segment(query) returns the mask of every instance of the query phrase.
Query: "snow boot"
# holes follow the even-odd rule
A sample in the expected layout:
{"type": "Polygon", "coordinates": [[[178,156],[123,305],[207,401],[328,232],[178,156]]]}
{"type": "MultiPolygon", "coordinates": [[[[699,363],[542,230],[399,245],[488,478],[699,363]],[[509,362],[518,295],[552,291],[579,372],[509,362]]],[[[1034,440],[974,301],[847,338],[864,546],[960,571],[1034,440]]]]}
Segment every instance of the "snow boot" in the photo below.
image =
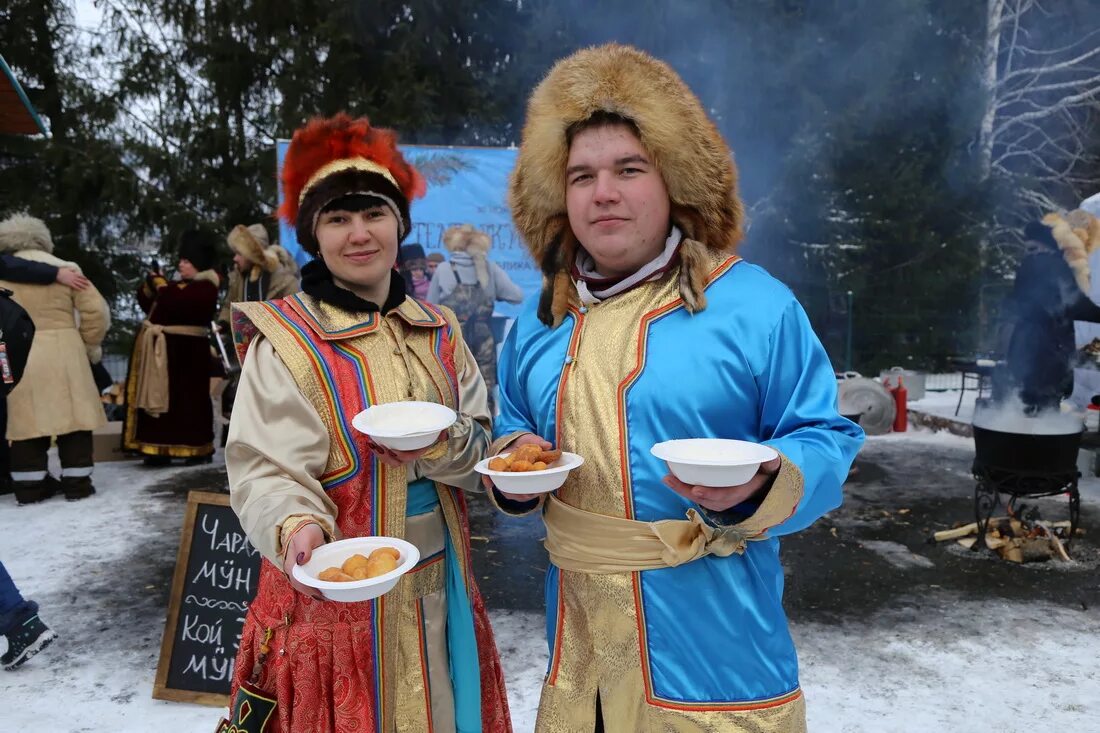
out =
{"type": "Polygon", "coordinates": [[[69,477],[63,476],[61,480],[61,486],[67,500],[74,501],[89,497],[95,493],[95,489],[89,476],[73,477],[69,477]]]}
{"type": "Polygon", "coordinates": [[[19,621],[16,626],[5,635],[8,641],[8,650],[0,659],[0,663],[4,670],[14,670],[51,643],[56,638],[56,634],[41,621],[37,613],[37,607],[32,605],[30,615],[19,621]]]}
{"type": "Polygon", "coordinates": [[[12,487],[18,504],[23,505],[40,502],[50,498],[56,494],[59,488],[59,481],[52,476],[48,474],[44,479],[32,481],[12,481],[12,487]]]}

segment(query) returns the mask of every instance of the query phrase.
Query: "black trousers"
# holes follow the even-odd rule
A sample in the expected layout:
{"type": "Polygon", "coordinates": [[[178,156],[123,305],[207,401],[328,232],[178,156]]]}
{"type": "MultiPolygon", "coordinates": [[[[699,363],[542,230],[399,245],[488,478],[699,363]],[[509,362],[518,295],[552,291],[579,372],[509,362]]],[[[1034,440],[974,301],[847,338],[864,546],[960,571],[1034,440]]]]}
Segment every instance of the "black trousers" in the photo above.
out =
{"type": "MultiPolygon", "coordinates": [[[[57,436],[58,451],[62,470],[62,477],[68,475],[81,476],[90,475],[93,464],[93,440],[91,431],[76,431],[63,435],[57,436]]],[[[50,436],[11,442],[11,471],[16,473],[27,472],[46,472],[49,464],[47,455],[50,444],[50,436]]]]}

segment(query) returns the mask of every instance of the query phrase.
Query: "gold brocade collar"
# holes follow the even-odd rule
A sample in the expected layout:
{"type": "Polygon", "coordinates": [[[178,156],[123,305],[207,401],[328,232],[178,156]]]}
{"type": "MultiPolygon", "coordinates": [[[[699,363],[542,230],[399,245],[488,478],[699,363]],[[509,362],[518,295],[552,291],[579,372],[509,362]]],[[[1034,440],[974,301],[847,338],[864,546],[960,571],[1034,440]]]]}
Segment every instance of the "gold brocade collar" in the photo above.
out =
{"type": "Polygon", "coordinates": [[[378,312],[352,312],[322,301],[302,292],[287,297],[286,301],[297,314],[302,317],[319,338],[326,341],[347,339],[377,331],[383,319],[391,315],[399,318],[412,327],[437,328],[444,326],[446,322],[440,315],[412,297],[408,297],[385,317],[378,312]]]}

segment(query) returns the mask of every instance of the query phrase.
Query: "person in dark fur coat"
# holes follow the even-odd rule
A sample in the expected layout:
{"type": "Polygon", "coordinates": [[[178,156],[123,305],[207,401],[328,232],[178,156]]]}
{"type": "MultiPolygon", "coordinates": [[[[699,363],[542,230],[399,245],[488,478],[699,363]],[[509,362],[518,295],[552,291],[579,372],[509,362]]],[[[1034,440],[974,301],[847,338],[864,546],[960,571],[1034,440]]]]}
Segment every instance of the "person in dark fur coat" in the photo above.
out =
{"type": "Polygon", "coordinates": [[[1074,390],[1073,363],[1076,351],[1074,321],[1100,323],[1100,307],[1088,297],[1091,279],[1087,256],[1100,246],[1100,222],[1085,211],[1078,210],[1065,216],[1052,214],[1028,224],[1025,230],[1028,247],[1027,254],[1019,264],[1009,305],[1012,328],[1006,355],[1006,374],[1009,383],[998,388],[998,394],[1018,396],[1026,412],[1034,414],[1057,408],[1074,390]]]}
{"type": "Polygon", "coordinates": [[[209,328],[217,306],[219,278],[215,271],[215,246],[210,235],[197,229],[183,232],[179,247],[178,280],[170,281],[160,272],[151,272],[137,293],[138,302],[147,315],[135,341],[126,386],[126,413],[123,431],[123,448],[143,454],[147,465],[166,465],[174,458],[181,458],[190,463],[208,462],[213,453],[213,410],[210,398],[210,354],[209,328]]]}

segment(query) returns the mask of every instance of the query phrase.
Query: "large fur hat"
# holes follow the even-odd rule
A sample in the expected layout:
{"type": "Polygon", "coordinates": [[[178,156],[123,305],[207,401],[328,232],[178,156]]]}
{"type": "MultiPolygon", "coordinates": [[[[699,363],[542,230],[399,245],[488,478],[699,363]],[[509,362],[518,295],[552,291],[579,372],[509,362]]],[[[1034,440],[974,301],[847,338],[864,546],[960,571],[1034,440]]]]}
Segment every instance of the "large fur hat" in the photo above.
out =
{"type": "Polygon", "coordinates": [[[238,224],[227,236],[227,241],[233,251],[248,260],[252,265],[249,274],[250,280],[254,281],[259,278],[261,271],[274,272],[280,265],[277,253],[270,250],[268,234],[265,227],[261,224],[254,224],[247,227],[238,224]]]}
{"type": "Polygon", "coordinates": [[[419,243],[410,243],[400,246],[399,253],[398,262],[401,268],[405,270],[416,268],[427,269],[426,263],[427,261],[424,249],[419,243]]]}
{"type": "Polygon", "coordinates": [[[399,239],[403,239],[412,228],[409,213],[410,202],[426,193],[426,183],[417,170],[407,162],[397,147],[397,135],[391,130],[373,127],[365,116],[354,120],[344,112],[330,118],[315,118],[295,132],[287,151],[281,175],[281,181],[285,198],[278,212],[281,218],[295,228],[298,240],[306,250],[315,255],[318,251],[315,230],[317,218],[324,206],[341,197],[359,194],[380,198],[393,210],[399,221],[399,239]]]}
{"type": "Polygon", "coordinates": [[[487,233],[477,229],[471,224],[452,225],[441,235],[444,246],[451,252],[463,252],[487,254],[491,247],[491,239],[487,233]]]}
{"type": "Polygon", "coordinates": [[[205,230],[199,229],[189,229],[182,232],[179,243],[178,252],[178,257],[189,261],[200,272],[212,269],[217,262],[217,248],[214,236],[205,230]]]}
{"type": "Polygon", "coordinates": [[[294,273],[297,273],[299,269],[297,262],[287,249],[278,244],[273,244],[268,247],[267,252],[274,254],[280,266],[285,269],[289,270],[294,273]]]}
{"type": "Polygon", "coordinates": [[[488,287],[489,275],[487,256],[492,244],[490,236],[486,233],[477,229],[470,224],[450,226],[442,235],[444,246],[453,253],[464,252],[470,256],[473,262],[479,285],[483,288],[488,287]]]}
{"type": "Polygon", "coordinates": [[[53,252],[53,242],[47,226],[42,220],[30,216],[24,213],[15,214],[0,222],[0,253],[9,253],[27,250],[37,250],[49,253],[53,252]]]}
{"type": "Polygon", "coordinates": [[[569,128],[601,111],[627,118],[637,126],[643,147],[651,154],[669,192],[672,219],[686,236],[680,251],[682,264],[680,290],[690,311],[706,307],[703,292],[707,272],[705,250],[733,252],[742,237],[743,207],[737,193],[737,173],[729,147],[697,98],[670,66],[636,49],[615,43],[582,50],[558,62],[530,96],[518,160],[510,182],[510,204],[514,222],[544,274],[543,296],[538,315],[545,323],[560,323],[573,287],[568,275],[578,243],[569,228],[565,200],[569,128]]]}
{"type": "Polygon", "coordinates": [[[1050,235],[1073,272],[1077,284],[1084,293],[1088,294],[1091,289],[1091,276],[1089,264],[1089,255],[1100,247],[1100,220],[1087,211],[1078,209],[1063,215],[1052,213],[1043,217],[1042,224],[1049,228],[1050,235]]]}

